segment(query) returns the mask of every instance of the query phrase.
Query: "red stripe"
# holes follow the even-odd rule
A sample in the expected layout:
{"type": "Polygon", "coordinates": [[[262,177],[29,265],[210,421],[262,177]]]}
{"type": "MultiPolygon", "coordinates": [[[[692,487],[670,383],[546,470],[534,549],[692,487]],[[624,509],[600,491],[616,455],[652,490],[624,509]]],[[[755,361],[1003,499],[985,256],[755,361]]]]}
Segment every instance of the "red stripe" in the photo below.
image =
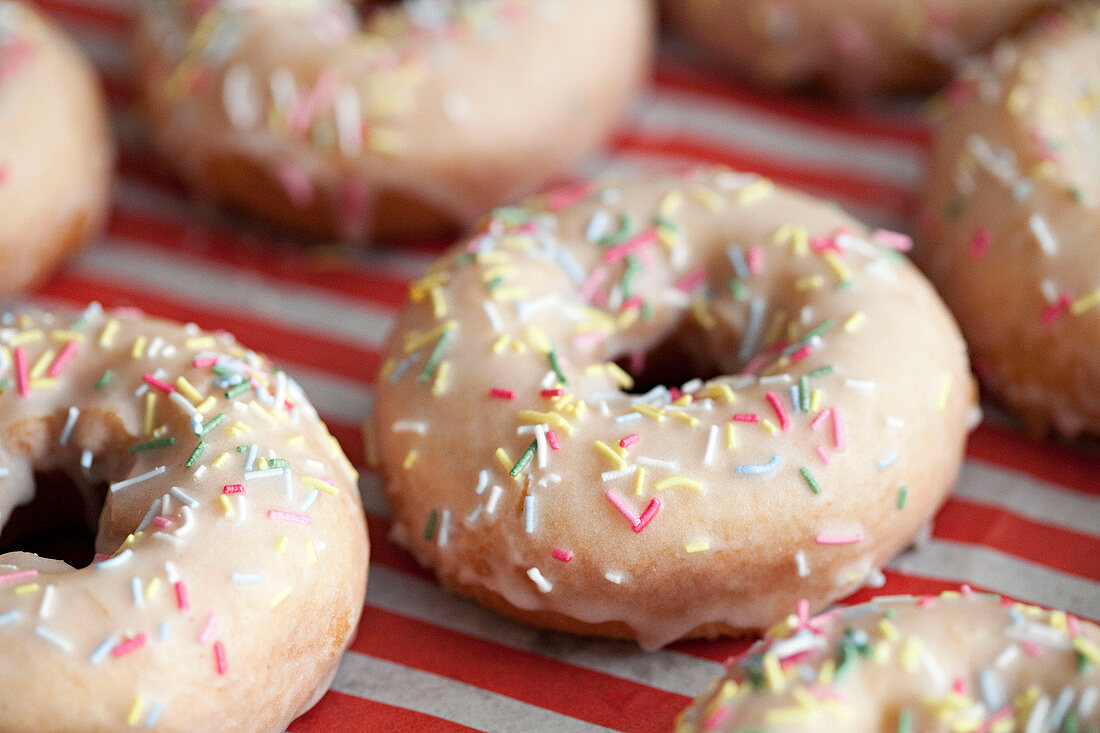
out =
{"type": "Polygon", "coordinates": [[[93,5],[86,3],[73,3],[62,0],[34,0],[33,4],[42,10],[45,15],[53,17],[59,22],[76,26],[93,26],[100,29],[128,36],[134,23],[129,14],[122,13],[107,5],[93,5]]]}
{"type": "Polygon", "coordinates": [[[618,155],[635,155],[660,156],[683,162],[724,164],[736,170],[759,173],[778,182],[827,198],[840,197],[853,203],[885,210],[901,215],[913,209],[915,202],[915,194],[874,178],[831,171],[822,172],[820,166],[778,160],[757,152],[749,152],[723,146],[684,134],[677,134],[675,138],[642,131],[621,130],[610,145],[618,155]]]}
{"type": "Polygon", "coordinates": [[[477,730],[445,719],[407,709],[330,690],[315,706],[289,726],[289,733],[344,733],[349,730],[372,731],[385,731],[389,733],[421,733],[426,730],[435,733],[458,733],[477,730]]]}
{"type": "MultiPolygon", "coordinates": [[[[435,576],[429,571],[420,566],[409,553],[395,544],[390,539],[390,531],[393,525],[389,519],[368,513],[367,517],[369,536],[371,540],[371,564],[377,564],[417,578],[424,581],[435,582],[435,576]]],[[[411,532],[418,528],[410,528],[411,532]]]]}
{"type": "Polygon", "coordinates": [[[1100,539],[1061,527],[1056,527],[1016,515],[1007,509],[980,504],[957,498],[950,498],[935,518],[933,526],[936,538],[986,547],[1063,572],[1100,581],[1100,539]]]}
{"type": "Polygon", "coordinates": [[[638,731],[669,731],[676,716],[691,701],[688,697],[498,644],[404,616],[366,604],[353,649],[361,653],[413,667],[575,718],[611,728],[638,731]]]}
{"type": "Polygon", "coordinates": [[[1100,454],[1083,445],[1078,448],[1072,448],[1053,442],[1041,442],[1026,437],[1020,433],[985,422],[971,434],[967,449],[968,457],[984,460],[1006,468],[1027,474],[1041,480],[1100,498],[1100,454]]]}
{"type": "Polygon", "coordinates": [[[694,70],[670,58],[660,59],[653,81],[658,88],[709,96],[723,106],[733,105],[771,114],[782,120],[794,121],[854,137],[869,136],[918,146],[924,148],[930,144],[930,133],[919,121],[918,115],[906,115],[906,119],[890,119],[884,114],[853,107],[843,107],[831,102],[816,102],[811,98],[763,91],[748,84],[694,70]],[[910,123],[909,118],[918,120],[910,123]]]}

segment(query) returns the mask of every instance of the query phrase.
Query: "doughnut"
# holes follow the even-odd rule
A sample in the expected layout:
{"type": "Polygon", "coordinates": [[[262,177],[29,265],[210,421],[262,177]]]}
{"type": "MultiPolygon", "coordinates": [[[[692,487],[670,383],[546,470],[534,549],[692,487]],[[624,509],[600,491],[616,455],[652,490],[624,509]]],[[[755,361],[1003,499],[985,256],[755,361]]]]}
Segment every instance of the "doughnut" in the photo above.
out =
{"type": "Polygon", "coordinates": [[[1100,627],[1060,611],[1050,611],[988,594],[976,594],[964,586],[962,593],[951,591],[936,597],[893,596],[808,618],[804,607],[774,627],[741,658],[730,661],[726,676],[715,679],[678,719],[676,733],[708,732],[845,730],[853,733],[887,731],[970,731],[1038,733],[1042,731],[1100,731],[1100,627]]]}
{"type": "Polygon", "coordinates": [[[947,81],[952,66],[963,56],[985,47],[1038,12],[1062,0],[1000,0],[994,4],[980,0],[894,0],[664,0],[663,11],[672,30],[716,62],[757,84],[776,89],[819,85],[842,96],[927,90],[947,81]]]}
{"type": "Polygon", "coordinates": [[[61,32],[22,3],[0,2],[0,237],[0,299],[37,286],[73,252],[103,229],[108,211],[113,152],[108,130],[106,108],[91,66],[61,32]]]}
{"type": "Polygon", "coordinates": [[[1100,5],[1092,3],[1049,16],[1021,39],[1000,44],[991,57],[969,66],[945,95],[943,114],[935,134],[922,207],[922,234],[916,257],[956,315],[974,355],[975,369],[985,387],[1017,411],[1034,431],[1100,435],[1100,265],[1100,182],[1091,163],[1099,144],[1095,91],[1100,81],[1100,5]]]}
{"type": "Polygon", "coordinates": [[[328,0],[189,3],[177,0],[144,3],[139,13],[137,50],[148,114],[159,147],[193,189],[304,235],[352,240],[408,236],[467,226],[491,206],[530,192],[573,167],[605,139],[646,75],[651,50],[652,14],[645,0],[420,0],[402,3],[367,3],[366,11],[345,0],[328,0]]]}
{"type": "Polygon", "coordinates": [[[518,620],[557,630],[634,639],[649,649],[678,639],[766,629],[803,597],[816,609],[860,587],[925,525],[955,480],[975,399],[964,343],[936,294],[902,254],[907,237],[868,229],[838,209],[755,176],[706,167],[689,172],[583,184],[495,210],[471,238],[460,242],[410,287],[410,301],[396,321],[377,384],[367,455],[379,461],[393,516],[393,536],[448,586],[518,620]]]}
{"type": "Polygon", "coordinates": [[[295,382],[263,357],[237,344],[231,336],[93,305],[81,313],[25,311],[0,317],[0,520],[4,525],[0,558],[0,707],[0,729],[17,731],[119,730],[132,726],[170,730],[282,730],[326,691],[359,620],[366,583],[368,544],[355,473],[295,382]],[[50,530],[64,527],[66,511],[91,521],[95,542],[61,557],[34,554],[50,530]],[[45,525],[32,526],[27,516],[41,518],[45,525]]]}

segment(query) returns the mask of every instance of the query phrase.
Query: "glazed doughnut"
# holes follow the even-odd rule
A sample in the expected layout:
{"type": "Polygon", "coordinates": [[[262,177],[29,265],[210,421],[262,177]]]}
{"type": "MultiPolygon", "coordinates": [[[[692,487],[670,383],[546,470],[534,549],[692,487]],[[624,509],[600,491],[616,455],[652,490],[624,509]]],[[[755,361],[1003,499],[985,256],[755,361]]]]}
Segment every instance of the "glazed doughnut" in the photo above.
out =
{"type": "Polygon", "coordinates": [[[106,108],[92,70],[78,50],[63,34],[28,7],[16,2],[0,2],[0,239],[0,300],[36,286],[61,263],[64,259],[102,229],[106,219],[114,151],[108,133],[106,108]]]}
{"type": "Polygon", "coordinates": [[[844,730],[853,733],[888,731],[980,731],[1036,733],[1043,731],[1098,731],[1100,716],[1097,694],[1100,683],[1100,628],[1064,613],[1017,603],[989,594],[975,594],[964,587],[963,593],[947,592],[938,597],[885,597],[809,619],[803,610],[777,625],[741,659],[731,661],[726,675],[715,680],[678,719],[677,732],[794,731],[844,730]]]}
{"type": "Polygon", "coordinates": [[[889,2],[872,0],[665,0],[662,8],[674,30],[714,60],[757,83],[774,89],[819,84],[840,95],[926,90],[946,81],[954,63],[965,55],[989,46],[994,40],[1017,27],[1040,10],[1062,0],[1000,0],[994,4],[980,0],[900,0],[889,2]]]}
{"type": "Polygon", "coordinates": [[[80,315],[28,312],[1,318],[2,392],[0,396],[0,520],[7,524],[0,562],[0,691],[1,729],[16,731],[116,730],[134,726],[177,731],[218,730],[281,731],[326,690],[357,624],[363,603],[368,550],[364,518],[353,470],[293,380],[228,335],[122,312],[106,313],[94,305],[80,315]],[[56,484],[35,486],[38,475],[68,474],[70,507],[84,503],[94,524],[101,501],[95,547],[78,566],[27,552],[19,537],[42,535],[42,528],[22,527],[19,505],[62,504],[48,494],[63,488],[56,484]]]}
{"type": "Polygon", "coordinates": [[[1037,433],[1051,428],[1070,436],[1081,433],[1100,434],[1100,322],[1100,187],[1092,162],[1100,140],[1096,130],[1095,88],[1100,82],[1100,4],[1088,4],[1048,17],[1019,41],[1001,44],[991,58],[969,67],[946,96],[949,104],[936,134],[926,187],[923,222],[926,230],[917,257],[957,317],[974,355],[976,370],[985,386],[1018,411],[1037,433]]]}
{"type": "Polygon", "coordinates": [[[687,174],[580,186],[495,211],[474,237],[461,243],[411,286],[411,300],[398,319],[378,381],[371,447],[380,459],[394,518],[394,536],[448,585],[514,618],[553,629],[629,638],[651,648],[682,638],[765,629],[803,597],[816,609],[859,587],[927,522],[956,478],[974,399],[964,343],[932,289],[895,247],[907,245],[901,235],[870,231],[838,209],[752,176],[708,168],[687,174]],[[618,362],[638,373],[638,384],[618,362]]]}
{"type": "Polygon", "coordinates": [[[409,234],[467,225],[500,201],[527,194],[574,166],[606,137],[645,76],[650,54],[651,13],[645,0],[421,0],[363,11],[343,0],[232,2],[188,3],[177,0],[143,2],[138,22],[142,82],[157,143],[187,181],[202,193],[307,235],[348,239],[409,234]]]}

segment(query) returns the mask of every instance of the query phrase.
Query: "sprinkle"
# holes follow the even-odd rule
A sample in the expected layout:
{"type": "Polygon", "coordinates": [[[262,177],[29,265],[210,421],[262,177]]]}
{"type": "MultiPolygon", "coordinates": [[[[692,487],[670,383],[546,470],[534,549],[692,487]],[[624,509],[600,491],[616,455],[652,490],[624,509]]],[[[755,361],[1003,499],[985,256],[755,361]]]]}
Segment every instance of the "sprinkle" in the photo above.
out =
{"type": "Polygon", "coordinates": [[[189,508],[196,508],[199,506],[199,502],[194,499],[181,488],[177,486],[174,486],[169,489],[169,494],[174,497],[189,508]]]}
{"type": "Polygon", "coordinates": [[[1044,254],[1048,256],[1052,256],[1058,254],[1058,245],[1053,236],[1045,219],[1037,213],[1033,213],[1030,217],[1028,223],[1030,229],[1041,249],[1044,254]]]}
{"type": "Polygon", "coordinates": [[[811,473],[809,469],[805,467],[800,467],[799,472],[809,487],[813,494],[821,494],[821,487],[811,473]]]}
{"type": "Polygon", "coordinates": [[[98,343],[102,348],[109,348],[113,345],[113,341],[120,325],[117,319],[112,318],[105,325],[100,335],[98,343]]]}
{"type": "Polygon", "coordinates": [[[305,485],[318,490],[331,496],[335,496],[339,494],[339,489],[329,482],[321,479],[309,476],[301,476],[300,481],[305,485]]]}
{"type": "Polygon", "coordinates": [[[849,535],[832,535],[820,534],[814,539],[818,544],[829,545],[852,544],[862,542],[865,537],[860,533],[856,532],[849,535]]]}
{"type": "Polygon", "coordinates": [[[781,430],[785,431],[789,429],[790,425],[789,417],[779,397],[774,392],[768,391],[765,396],[775,412],[780,422],[781,430]]]}
{"type": "Polygon", "coordinates": [[[776,455],[771,460],[764,464],[742,464],[735,467],[735,473],[745,475],[762,475],[769,474],[777,470],[782,465],[782,460],[780,456],[776,455]]]}
{"type": "Polygon", "coordinates": [[[172,385],[153,375],[148,373],[142,374],[142,379],[146,384],[167,394],[169,394],[175,391],[175,387],[172,385]]]}
{"type": "Polygon", "coordinates": [[[489,514],[493,514],[497,508],[500,498],[503,493],[503,489],[498,485],[494,484],[490,491],[490,495],[486,503],[485,511],[489,514]]]}
{"type": "Polygon", "coordinates": [[[190,605],[187,587],[183,582],[175,582],[174,587],[175,595],[178,609],[181,611],[186,611],[190,610],[190,605]]]}
{"type": "Polygon", "coordinates": [[[844,424],[839,407],[834,407],[830,409],[831,414],[834,439],[834,447],[839,451],[843,450],[845,446],[845,435],[844,424]]]}
{"type": "Polygon", "coordinates": [[[244,480],[248,481],[276,477],[283,475],[286,470],[285,468],[268,468],[268,469],[245,471],[243,475],[244,480]]]}
{"type": "Polygon", "coordinates": [[[612,489],[608,489],[605,495],[607,499],[628,521],[633,526],[637,526],[640,520],[639,516],[635,514],[632,508],[612,489]]]}
{"type": "Polygon", "coordinates": [[[741,422],[758,422],[761,420],[761,416],[757,414],[737,413],[731,419],[732,421],[741,422]]]}
{"type": "Polygon", "coordinates": [[[1081,315],[1087,311],[1100,305],[1100,288],[1099,288],[1073,301],[1070,307],[1070,312],[1075,316],[1081,315]]]}
{"type": "Polygon", "coordinates": [[[552,584],[544,577],[539,569],[533,567],[527,570],[526,574],[536,586],[541,593],[549,593],[553,588],[552,584]]]}
{"type": "Polygon", "coordinates": [[[879,471],[884,470],[895,462],[899,456],[899,452],[895,450],[888,453],[877,462],[877,467],[879,471]]]}
{"type": "Polygon", "coordinates": [[[93,651],[89,658],[90,663],[95,666],[101,665],[109,655],[116,642],[116,635],[110,635],[101,642],[93,651]]]}
{"type": "Polygon", "coordinates": [[[708,439],[703,458],[703,465],[709,466],[713,464],[713,459],[718,440],[719,432],[719,428],[717,424],[712,424],[709,429],[708,439]]]}
{"type": "Polygon", "coordinates": [[[203,425],[201,431],[197,433],[200,436],[204,436],[216,428],[229,418],[225,413],[219,413],[216,415],[203,425]]]}
{"type": "Polygon", "coordinates": [[[708,550],[710,546],[709,542],[705,540],[700,540],[684,544],[684,549],[686,553],[691,554],[708,550]]]}
{"type": "Polygon", "coordinates": [[[168,437],[151,440],[140,443],[134,444],[129,447],[129,452],[133,454],[144,451],[168,447],[174,444],[176,439],[173,435],[168,437]]]}
{"type": "Polygon", "coordinates": [[[33,629],[35,634],[46,641],[56,646],[66,653],[71,653],[73,649],[73,645],[71,641],[52,631],[42,626],[37,626],[33,629]]]}
{"type": "Polygon", "coordinates": [[[706,494],[706,488],[700,481],[682,476],[671,476],[658,481],[655,486],[656,491],[662,491],[671,488],[680,486],[692,489],[701,494],[706,494]]]}
{"type": "Polygon", "coordinates": [[[898,510],[904,509],[907,501],[908,489],[906,485],[901,485],[898,492],[897,507],[898,510]]]}
{"type": "Polygon", "coordinates": [[[449,322],[447,327],[439,337],[422,370],[418,377],[417,381],[421,383],[427,383],[441,358],[443,353],[447,346],[454,337],[457,329],[453,322],[449,322]]]}
{"type": "Polygon", "coordinates": [[[287,586],[274,596],[269,603],[269,609],[273,609],[281,605],[292,592],[292,586],[287,586]]]}
{"type": "Polygon", "coordinates": [[[20,347],[15,349],[14,355],[16,366],[16,378],[18,391],[19,395],[25,397],[30,391],[28,370],[25,351],[20,347]]]}
{"type": "Polygon", "coordinates": [[[808,577],[811,571],[810,570],[807,557],[805,551],[800,550],[795,553],[795,559],[798,575],[803,578],[808,577]]]}
{"type": "MultiPolygon", "coordinates": [[[[216,670],[219,675],[224,675],[227,671],[228,667],[225,649],[223,642],[219,641],[215,641],[213,647],[215,659],[215,664],[216,670]]],[[[287,591],[289,594],[289,587],[287,591]]]]}
{"type": "Polygon", "coordinates": [[[251,382],[245,381],[225,391],[225,397],[228,399],[233,400],[242,395],[251,389],[251,382]]]}
{"type": "Polygon", "coordinates": [[[155,477],[164,473],[167,471],[167,466],[160,466],[145,473],[117,482],[111,483],[109,487],[111,494],[121,490],[129,488],[137,484],[155,477]]]}
{"type": "Polygon", "coordinates": [[[133,637],[114,646],[111,650],[111,656],[115,658],[120,658],[130,653],[143,646],[146,642],[147,638],[144,633],[139,633],[133,637]]]}
{"type": "Polygon", "coordinates": [[[551,367],[557,377],[562,384],[568,386],[569,382],[562,370],[556,350],[551,349],[547,354],[551,367]]]}
{"type": "Polygon", "coordinates": [[[312,518],[306,515],[278,510],[269,510],[267,513],[268,518],[278,520],[294,522],[308,525],[312,523],[312,518]]]}
{"type": "Polygon", "coordinates": [[[490,396],[494,398],[508,400],[514,400],[516,396],[515,391],[498,388],[492,388],[490,391],[490,396]]]}
{"type": "Polygon", "coordinates": [[[94,563],[97,569],[108,569],[125,564],[132,554],[132,550],[128,548],[123,550],[116,555],[94,563]]]}
{"type": "Polygon", "coordinates": [[[649,524],[659,511],[661,504],[658,498],[654,497],[632,528],[635,533],[640,533],[649,524]]]}
{"type": "Polygon", "coordinates": [[[56,597],[56,586],[49,584],[44,589],[39,606],[38,614],[39,618],[50,618],[56,597]]]}

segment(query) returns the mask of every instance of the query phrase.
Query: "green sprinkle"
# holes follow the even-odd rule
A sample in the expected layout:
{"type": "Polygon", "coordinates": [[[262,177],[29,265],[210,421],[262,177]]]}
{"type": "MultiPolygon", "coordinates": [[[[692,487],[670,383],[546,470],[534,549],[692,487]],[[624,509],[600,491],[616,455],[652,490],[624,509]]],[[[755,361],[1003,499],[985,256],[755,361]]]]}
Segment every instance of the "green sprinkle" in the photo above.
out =
{"type": "Polygon", "coordinates": [[[511,477],[516,477],[526,469],[530,463],[535,453],[536,449],[537,441],[532,441],[531,443],[519,458],[516,463],[512,468],[509,473],[511,477]]]}
{"type": "Polygon", "coordinates": [[[268,466],[271,468],[288,468],[290,464],[289,460],[285,459],[277,458],[273,458],[268,461],[268,466]]]}
{"type": "Polygon", "coordinates": [[[621,280],[622,296],[624,300],[630,298],[633,293],[632,281],[643,268],[637,257],[633,255],[628,255],[625,259],[625,266],[623,275],[621,280]]]}
{"type": "Polygon", "coordinates": [[[1073,186],[1068,189],[1068,194],[1078,203],[1082,203],[1084,199],[1083,193],[1081,189],[1075,186],[1073,186]]]}
{"type": "Polygon", "coordinates": [[[432,509],[429,513],[423,534],[423,539],[427,541],[431,540],[438,522],[438,514],[436,509],[432,509]]]}
{"type": "Polygon", "coordinates": [[[809,413],[811,405],[809,382],[807,375],[803,375],[800,377],[799,384],[800,408],[803,413],[809,413]]]}
{"type": "Polygon", "coordinates": [[[106,369],[102,375],[97,381],[93,387],[98,390],[104,388],[112,381],[114,374],[112,370],[106,369]]]}
{"type": "MultiPolygon", "coordinates": [[[[805,334],[802,338],[786,347],[781,354],[784,356],[789,356],[809,343],[814,338],[822,335],[835,327],[835,319],[829,318],[822,322],[805,334]]],[[[840,284],[850,283],[849,279],[840,284]]]]}
{"type": "Polygon", "coordinates": [[[245,381],[229,389],[225,393],[225,397],[228,399],[234,399],[245,393],[251,388],[251,384],[247,381],[245,381]]]}
{"type": "Polygon", "coordinates": [[[597,240],[598,245],[604,247],[612,246],[620,244],[626,241],[629,237],[632,230],[632,223],[630,217],[625,214],[621,214],[619,218],[619,229],[615,232],[605,235],[597,240]]]}
{"type": "Polygon", "coordinates": [[[898,718],[897,733],[912,733],[913,729],[913,722],[911,710],[905,709],[900,712],[898,718]]]}
{"type": "Polygon", "coordinates": [[[904,509],[907,501],[907,497],[908,489],[906,485],[902,485],[899,489],[898,495],[897,506],[898,510],[904,509]]]}
{"type": "Polygon", "coordinates": [[[498,275],[490,280],[487,284],[487,289],[491,292],[495,290],[500,287],[504,280],[503,276],[498,275]]]}
{"type": "Polygon", "coordinates": [[[208,446],[208,444],[204,441],[200,440],[196,447],[186,462],[184,467],[192,467],[208,446]]]}
{"type": "Polygon", "coordinates": [[[662,229],[674,231],[678,231],[679,227],[676,223],[669,219],[660,215],[656,215],[653,220],[656,226],[662,229]]]}
{"type": "Polygon", "coordinates": [[[747,297],[747,289],[744,283],[738,278],[732,278],[732,277],[727,280],[727,285],[734,298],[738,301],[744,301],[747,297]]]}
{"type": "Polygon", "coordinates": [[[1079,728],[1076,711],[1071,710],[1066,714],[1061,727],[1062,733],[1077,733],[1079,728]]]}
{"type": "Polygon", "coordinates": [[[227,419],[227,415],[224,413],[219,413],[219,414],[210,419],[202,428],[198,435],[204,436],[222,423],[227,419]]]}
{"type": "Polygon", "coordinates": [[[476,255],[471,252],[462,252],[453,259],[456,266],[461,266],[470,264],[476,261],[476,255]]]}
{"type": "Polygon", "coordinates": [[[163,438],[155,439],[132,445],[129,448],[130,453],[138,453],[146,450],[163,448],[173,445],[177,439],[173,436],[163,438]]]}
{"type": "Polygon", "coordinates": [[[834,368],[831,364],[826,366],[820,367],[813,370],[808,373],[808,377],[814,378],[831,374],[834,370],[834,368]]]}
{"type": "Polygon", "coordinates": [[[237,374],[237,371],[223,364],[215,363],[210,370],[216,375],[221,376],[227,376],[237,374]]]}
{"type": "Polygon", "coordinates": [[[821,493],[821,487],[806,467],[801,467],[799,470],[801,475],[813,493],[816,495],[821,493]]]}
{"type": "Polygon", "coordinates": [[[500,207],[492,211],[492,218],[499,220],[506,224],[522,224],[528,222],[532,217],[531,212],[521,207],[500,207]]]}
{"type": "Polygon", "coordinates": [[[441,358],[446,347],[453,337],[455,329],[451,328],[444,331],[439,338],[418,378],[418,382],[423,383],[427,383],[441,358]]]}
{"type": "Polygon", "coordinates": [[[950,219],[954,219],[961,215],[967,206],[967,200],[965,196],[961,195],[957,195],[950,200],[947,205],[945,211],[945,216],[950,219]]]}
{"type": "Polygon", "coordinates": [[[0,393],[6,391],[11,385],[11,380],[7,378],[3,378],[5,379],[0,379],[0,393]]]}
{"type": "Polygon", "coordinates": [[[641,314],[643,321],[648,321],[652,320],[652,308],[650,303],[647,301],[642,304],[641,310],[641,314]]]}
{"type": "Polygon", "coordinates": [[[569,382],[561,368],[556,351],[557,350],[551,349],[548,353],[548,357],[551,367],[560,381],[564,385],[568,385],[569,382]]]}
{"type": "Polygon", "coordinates": [[[1090,663],[1087,657],[1079,651],[1075,651],[1076,661],[1076,665],[1079,673],[1082,674],[1086,673],[1090,667],[1090,663]]]}
{"type": "Polygon", "coordinates": [[[244,453],[248,451],[250,446],[244,445],[238,445],[237,448],[237,452],[240,453],[244,453]]]}
{"type": "Polygon", "coordinates": [[[834,677],[838,681],[844,678],[851,670],[857,655],[855,645],[848,641],[843,641],[839,647],[839,658],[837,662],[834,677]]]}

